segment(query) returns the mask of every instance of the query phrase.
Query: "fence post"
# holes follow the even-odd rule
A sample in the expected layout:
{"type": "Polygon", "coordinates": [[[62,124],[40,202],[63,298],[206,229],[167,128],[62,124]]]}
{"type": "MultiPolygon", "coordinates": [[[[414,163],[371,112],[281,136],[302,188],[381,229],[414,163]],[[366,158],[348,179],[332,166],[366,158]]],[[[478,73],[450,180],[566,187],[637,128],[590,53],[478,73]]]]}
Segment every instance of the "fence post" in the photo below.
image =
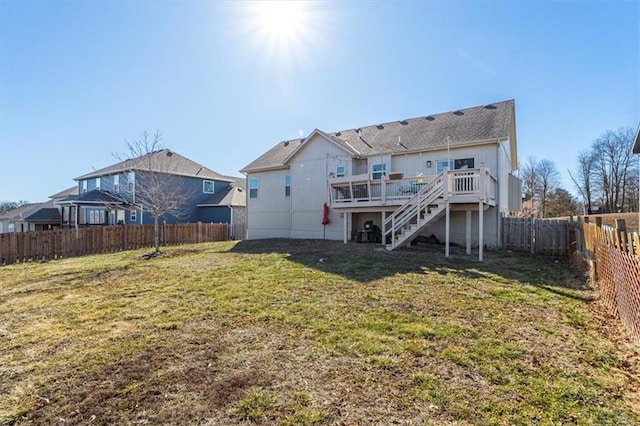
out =
{"type": "Polygon", "coordinates": [[[618,249],[624,252],[628,252],[627,241],[626,224],[624,219],[616,219],[616,245],[618,249]]]}
{"type": "Polygon", "coordinates": [[[126,220],[124,221],[123,222],[123,241],[122,243],[123,251],[127,251],[128,249],[128,237],[126,220]]]}

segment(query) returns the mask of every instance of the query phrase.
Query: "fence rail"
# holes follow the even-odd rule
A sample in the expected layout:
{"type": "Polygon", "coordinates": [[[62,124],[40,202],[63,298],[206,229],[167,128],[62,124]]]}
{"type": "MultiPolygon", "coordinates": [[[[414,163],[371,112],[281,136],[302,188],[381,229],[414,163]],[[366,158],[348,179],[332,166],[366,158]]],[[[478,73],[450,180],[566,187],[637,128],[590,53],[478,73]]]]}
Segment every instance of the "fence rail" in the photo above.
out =
{"type": "MultiPolygon", "coordinates": [[[[118,225],[116,226],[98,226],[73,229],[66,229],[0,234],[0,265],[32,261],[56,259],[96,254],[112,253],[130,249],[136,249],[154,246],[154,232],[153,225],[118,225]]],[[[244,227],[240,225],[214,224],[207,223],[197,223],[193,224],[172,224],[160,225],[159,241],[161,245],[173,245],[241,239],[244,234],[244,227]]]]}

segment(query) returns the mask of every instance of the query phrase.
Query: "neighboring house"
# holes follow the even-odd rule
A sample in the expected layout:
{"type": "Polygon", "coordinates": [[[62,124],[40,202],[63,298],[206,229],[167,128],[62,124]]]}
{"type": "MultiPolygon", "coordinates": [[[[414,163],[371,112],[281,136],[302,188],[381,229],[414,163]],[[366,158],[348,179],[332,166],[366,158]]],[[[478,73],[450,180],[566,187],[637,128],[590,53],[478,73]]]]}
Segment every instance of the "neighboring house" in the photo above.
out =
{"type": "Polygon", "coordinates": [[[61,226],[61,215],[60,208],[55,206],[55,202],[78,193],[75,186],[51,196],[49,201],[45,202],[26,204],[17,208],[0,215],[0,233],[15,232],[23,232],[55,229],[61,226]]]}
{"type": "Polygon", "coordinates": [[[500,245],[500,214],[522,209],[521,181],[512,174],[518,167],[514,100],[508,100],[488,105],[330,133],[315,129],[308,137],[279,143],[240,171],[247,176],[247,235],[248,239],[267,238],[324,238],[347,241],[355,238],[368,220],[379,227],[389,250],[407,244],[418,236],[435,234],[438,239],[466,245],[469,253],[472,246],[480,247],[480,258],[483,246],[496,247],[500,245]],[[329,206],[329,223],[323,227],[323,205],[325,201],[329,206]]]}
{"type": "Polygon", "coordinates": [[[226,195],[242,191],[241,179],[221,175],[166,148],[133,159],[122,161],[76,178],[78,194],[57,202],[61,209],[63,227],[94,225],[111,225],[119,223],[138,224],[151,224],[154,220],[150,212],[144,207],[148,201],[151,185],[160,190],[163,198],[175,201],[176,207],[159,219],[168,223],[218,222],[235,224],[244,219],[244,196],[241,204],[236,197],[228,203],[226,195]],[[241,211],[234,216],[234,211],[241,211]]]}

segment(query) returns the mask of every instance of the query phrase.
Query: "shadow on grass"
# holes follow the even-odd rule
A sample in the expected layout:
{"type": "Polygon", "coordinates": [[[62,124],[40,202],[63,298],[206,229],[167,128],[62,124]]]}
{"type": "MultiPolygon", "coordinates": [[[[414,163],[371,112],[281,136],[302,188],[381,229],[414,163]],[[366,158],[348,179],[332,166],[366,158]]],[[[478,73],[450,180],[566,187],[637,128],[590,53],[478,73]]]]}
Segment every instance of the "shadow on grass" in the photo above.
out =
{"type": "Polygon", "coordinates": [[[493,282],[508,284],[516,282],[541,288],[561,296],[585,301],[592,300],[585,291],[587,287],[584,274],[573,267],[568,259],[533,256],[529,254],[498,251],[485,251],[484,262],[477,262],[477,252],[470,255],[466,254],[464,249],[451,247],[449,259],[445,257],[443,245],[425,244],[393,251],[387,251],[379,244],[359,244],[351,242],[346,245],[339,241],[317,240],[270,239],[241,241],[232,247],[231,252],[253,254],[277,253],[285,255],[289,261],[359,282],[366,283],[394,275],[436,273],[442,275],[453,275],[468,279],[489,280],[493,282]]]}

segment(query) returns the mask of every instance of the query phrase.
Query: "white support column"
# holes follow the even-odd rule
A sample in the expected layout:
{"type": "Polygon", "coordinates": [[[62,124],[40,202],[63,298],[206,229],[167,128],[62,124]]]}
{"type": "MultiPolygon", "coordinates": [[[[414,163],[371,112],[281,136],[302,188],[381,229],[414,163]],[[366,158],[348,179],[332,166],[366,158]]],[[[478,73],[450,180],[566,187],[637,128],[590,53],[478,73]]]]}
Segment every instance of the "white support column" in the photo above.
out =
{"type": "Polygon", "coordinates": [[[445,257],[449,257],[450,234],[450,205],[448,201],[446,201],[445,210],[445,257]]]}
{"type": "Polygon", "coordinates": [[[385,239],[386,232],[385,223],[386,217],[386,213],[387,212],[383,211],[381,213],[381,228],[382,240],[381,242],[383,246],[386,246],[385,239]]]}
{"type": "Polygon", "coordinates": [[[472,213],[471,210],[467,210],[466,213],[466,252],[469,256],[471,253],[471,217],[472,213]]]}
{"type": "Polygon", "coordinates": [[[484,244],[483,239],[483,217],[484,209],[483,202],[479,202],[479,261],[483,262],[483,248],[484,244]]]}
{"type": "Polygon", "coordinates": [[[448,166],[443,169],[443,176],[444,180],[443,185],[443,198],[445,202],[445,257],[449,258],[450,229],[450,215],[449,192],[449,187],[450,179],[448,166]]]}
{"type": "Polygon", "coordinates": [[[348,240],[348,219],[349,213],[345,212],[343,214],[343,243],[346,244],[347,244],[348,240]]]}

